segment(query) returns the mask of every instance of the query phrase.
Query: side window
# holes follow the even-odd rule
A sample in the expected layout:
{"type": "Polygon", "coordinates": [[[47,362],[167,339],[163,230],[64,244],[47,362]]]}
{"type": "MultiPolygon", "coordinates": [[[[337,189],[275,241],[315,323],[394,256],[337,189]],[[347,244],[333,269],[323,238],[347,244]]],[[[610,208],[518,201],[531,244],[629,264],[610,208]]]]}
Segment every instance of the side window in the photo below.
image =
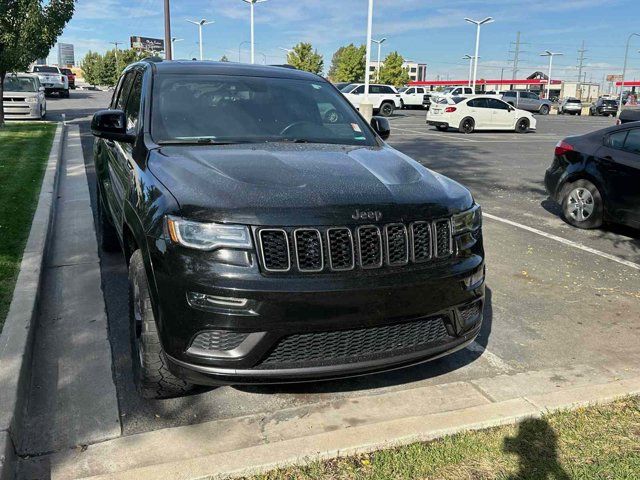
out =
{"type": "Polygon", "coordinates": [[[623,149],[629,152],[640,155],[640,127],[635,129],[629,130],[628,134],[625,141],[623,149]]]}
{"type": "Polygon", "coordinates": [[[126,103],[129,91],[130,90],[134,74],[133,72],[128,72],[122,81],[122,84],[116,100],[115,108],[120,110],[124,110],[126,103]]]}
{"type": "Polygon", "coordinates": [[[497,99],[491,98],[490,99],[486,99],[488,104],[488,108],[502,110],[508,110],[509,106],[504,102],[497,99]]]}
{"type": "Polygon", "coordinates": [[[135,132],[137,128],[140,108],[142,89],[142,73],[136,73],[132,83],[132,85],[125,109],[125,113],[127,128],[127,132],[135,132]]]}
{"type": "Polygon", "coordinates": [[[615,149],[622,149],[624,145],[626,136],[627,136],[627,131],[617,132],[609,135],[608,140],[608,146],[615,149]]]}
{"type": "Polygon", "coordinates": [[[465,94],[472,94],[472,89],[467,87],[468,88],[463,89],[465,90],[465,94]]]}
{"type": "Polygon", "coordinates": [[[364,85],[361,85],[351,92],[352,93],[359,94],[363,94],[364,92],[364,85]]]}
{"type": "Polygon", "coordinates": [[[116,102],[122,86],[124,80],[124,76],[121,76],[117,83],[113,93],[111,101],[109,105],[109,108],[114,109],[116,108],[116,102]]]}
{"type": "Polygon", "coordinates": [[[394,94],[396,93],[392,87],[386,86],[381,86],[380,89],[381,89],[381,93],[388,94],[394,94]]]}
{"type": "Polygon", "coordinates": [[[458,89],[455,89],[452,93],[453,96],[460,95],[462,91],[460,88],[456,88],[458,89]]]}
{"type": "Polygon", "coordinates": [[[473,108],[489,108],[487,103],[487,99],[481,98],[476,98],[478,99],[473,99],[468,102],[467,105],[473,108]]]}
{"type": "Polygon", "coordinates": [[[506,97],[516,97],[516,93],[512,91],[507,91],[509,92],[505,92],[504,95],[506,97]]]}
{"type": "Polygon", "coordinates": [[[410,88],[404,93],[409,94],[413,94],[415,93],[415,89],[414,88],[410,88]]]}
{"type": "Polygon", "coordinates": [[[416,91],[419,94],[424,94],[425,92],[424,88],[417,88],[416,91]]]}
{"type": "Polygon", "coordinates": [[[378,94],[385,93],[384,88],[384,87],[377,85],[370,85],[369,89],[369,93],[372,94],[378,94]]]}

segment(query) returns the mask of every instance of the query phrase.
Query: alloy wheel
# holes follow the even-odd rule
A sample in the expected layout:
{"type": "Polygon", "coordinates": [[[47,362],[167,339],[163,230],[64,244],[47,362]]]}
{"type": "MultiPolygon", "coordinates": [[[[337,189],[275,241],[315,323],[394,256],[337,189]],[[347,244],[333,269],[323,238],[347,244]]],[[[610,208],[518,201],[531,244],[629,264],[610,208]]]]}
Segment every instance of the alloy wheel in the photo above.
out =
{"type": "Polygon", "coordinates": [[[583,222],[590,218],[593,213],[595,205],[593,197],[590,191],[583,187],[577,187],[570,192],[567,203],[567,214],[573,219],[578,222],[583,222]]]}

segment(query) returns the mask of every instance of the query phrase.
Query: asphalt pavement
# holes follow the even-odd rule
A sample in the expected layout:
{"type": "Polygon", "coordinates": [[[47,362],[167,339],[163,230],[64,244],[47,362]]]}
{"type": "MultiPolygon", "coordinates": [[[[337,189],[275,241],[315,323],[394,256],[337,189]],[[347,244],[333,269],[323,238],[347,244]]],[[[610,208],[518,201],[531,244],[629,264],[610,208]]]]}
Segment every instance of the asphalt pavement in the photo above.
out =
{"type": "MultiPolygon", "coordinates": [[[[464,381],[518,376],[559,367],[575,371],[573,376],[562,373],[552,380],[557,386],[604,377],[617,378],[639,373],[640,357],[636,347],[640,338],[640,270],[632,266],[640,263],[640,234],[636,231],[612,227],[590,232],[570,228],[558,216],[558,207],[548,200],[543,185],[544,171],[551,162],[554,145],[562,138],[611,125],[612,118],[538,116],[538,132],[521,135],[513,133],[477,133],[465,136],[456,132],[439,132],[425,124],[423,111],[402,111],[392,118],[390,144],[423,164],[468,186],[487,214],[484,229],[488,271],[485,322],[479,340],[469,348],[448,357],[417,367],[388,373],[340,381],[288,386],[252,387],[223,387],[180,399],[151,402],[136,397],[130,373],[127,315],[127,273],[123,255],[100,252],[101,276],[108,316],[109,334],[123,435],[223,419],[231,419],[260,412],[269,417],[287,408],[312,406],[321,402],[355,398],[464,381]]],[[[69,99],[49,99],[49,119],[56,119],[64,112],[68,121],[79,124],[93,209],[95,213],[95,181],[91,148],[93,142],[88,126],[92,112],[109,104],[110,92],[74,91],[69,99]]],[[[530,380],[520,386],[524,390],[540,387],[530,380]]],[[[500,397],[500,384],[495,384],[491,394],[500,397]]]]}

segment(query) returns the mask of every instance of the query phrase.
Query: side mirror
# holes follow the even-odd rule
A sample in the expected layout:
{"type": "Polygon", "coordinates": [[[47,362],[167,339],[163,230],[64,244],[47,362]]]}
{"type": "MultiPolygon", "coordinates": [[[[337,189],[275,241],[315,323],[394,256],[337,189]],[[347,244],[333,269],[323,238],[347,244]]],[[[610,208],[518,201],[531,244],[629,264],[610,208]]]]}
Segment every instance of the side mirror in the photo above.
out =
{"type": "Polygon", "coordinates": [[[41,86],[37,89],[41,92],[44,92],[45,91],[45,87],[43,86],[41,86]]]}
{"type": "Polygon", "coordinates": [[[389,122],[386,118],[378,116],[373,116],[370,123],[372,127],[380,137],[384,140],[388,139],[391,131],[389,122]]]}
{"type": "Polygon", "coordinates": [[[516,110],[514,106],[509,105],[509,111],[512,112],[516,110]]]}
{"type": "Polygon", "coordinates": [[[94,114],[91,124],[91,130],[93,135],[100,138],[128,143],[134,143],[135,136],[127,133],[126,128],[126,118],[123,110],[100,110],[94,114]]]}

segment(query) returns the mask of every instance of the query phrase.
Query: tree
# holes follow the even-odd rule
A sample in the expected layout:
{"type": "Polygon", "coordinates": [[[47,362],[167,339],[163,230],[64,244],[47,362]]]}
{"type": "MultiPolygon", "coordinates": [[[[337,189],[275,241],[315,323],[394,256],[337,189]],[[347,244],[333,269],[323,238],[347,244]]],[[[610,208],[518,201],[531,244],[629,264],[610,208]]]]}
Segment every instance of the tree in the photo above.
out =
{"type": "Polygon", "coordinates": [[[398,86],[404,85],[411,80],[407,71],[403,66],[404,60],[402,56],[396,51],[395,51],[388,54],[380,71],[380,83],[398,86]]]}
{"type": "MultiPolygon", "coordinates": [[[[3,95],[3,83],[7,73],[20,70],[26,70],[30,64],[38,58],[46,56],[74,12],[74,0],[50,0],[45,4],[40,0],[0,0],[0,99],[3,95]]],[[[4,108],[0,101],[0,126],[4,125],[4,108]]]]}
{"type": "Polygon", "coordinates": [[[331,69],[329,71],[329,77],[334,82],[359,82],[364,80],[364,76],[366,65],[366,47],[363,45],[356,47],[353,43],[347,46],[341,47],[333,54],[331,69]]]}
{"type": "Polygon", "coordinates": [[[318,54],[317,50],[313,50],[312,44],[301,42],[295,46],[287,55],[287,60],[288,64],[300,70],[302,70],[317,74],[321,74],[324,68],[324,61],[322,55],[318,54]]]}
{"type": "Polygon", "coordinates": [[[81,62],[81,66],[84,76],[85,81],[92,85],[96,85],[100,83],[99,76],[100,62],[102,61],[102,57],[99,53],[95,52],[89,51],[85,56],[81,62]]]}
{"type": "Polygon", "coordinates": [[[220,58],[220,62],[229,62],[228,56],[224,55],[220,58]]]}

